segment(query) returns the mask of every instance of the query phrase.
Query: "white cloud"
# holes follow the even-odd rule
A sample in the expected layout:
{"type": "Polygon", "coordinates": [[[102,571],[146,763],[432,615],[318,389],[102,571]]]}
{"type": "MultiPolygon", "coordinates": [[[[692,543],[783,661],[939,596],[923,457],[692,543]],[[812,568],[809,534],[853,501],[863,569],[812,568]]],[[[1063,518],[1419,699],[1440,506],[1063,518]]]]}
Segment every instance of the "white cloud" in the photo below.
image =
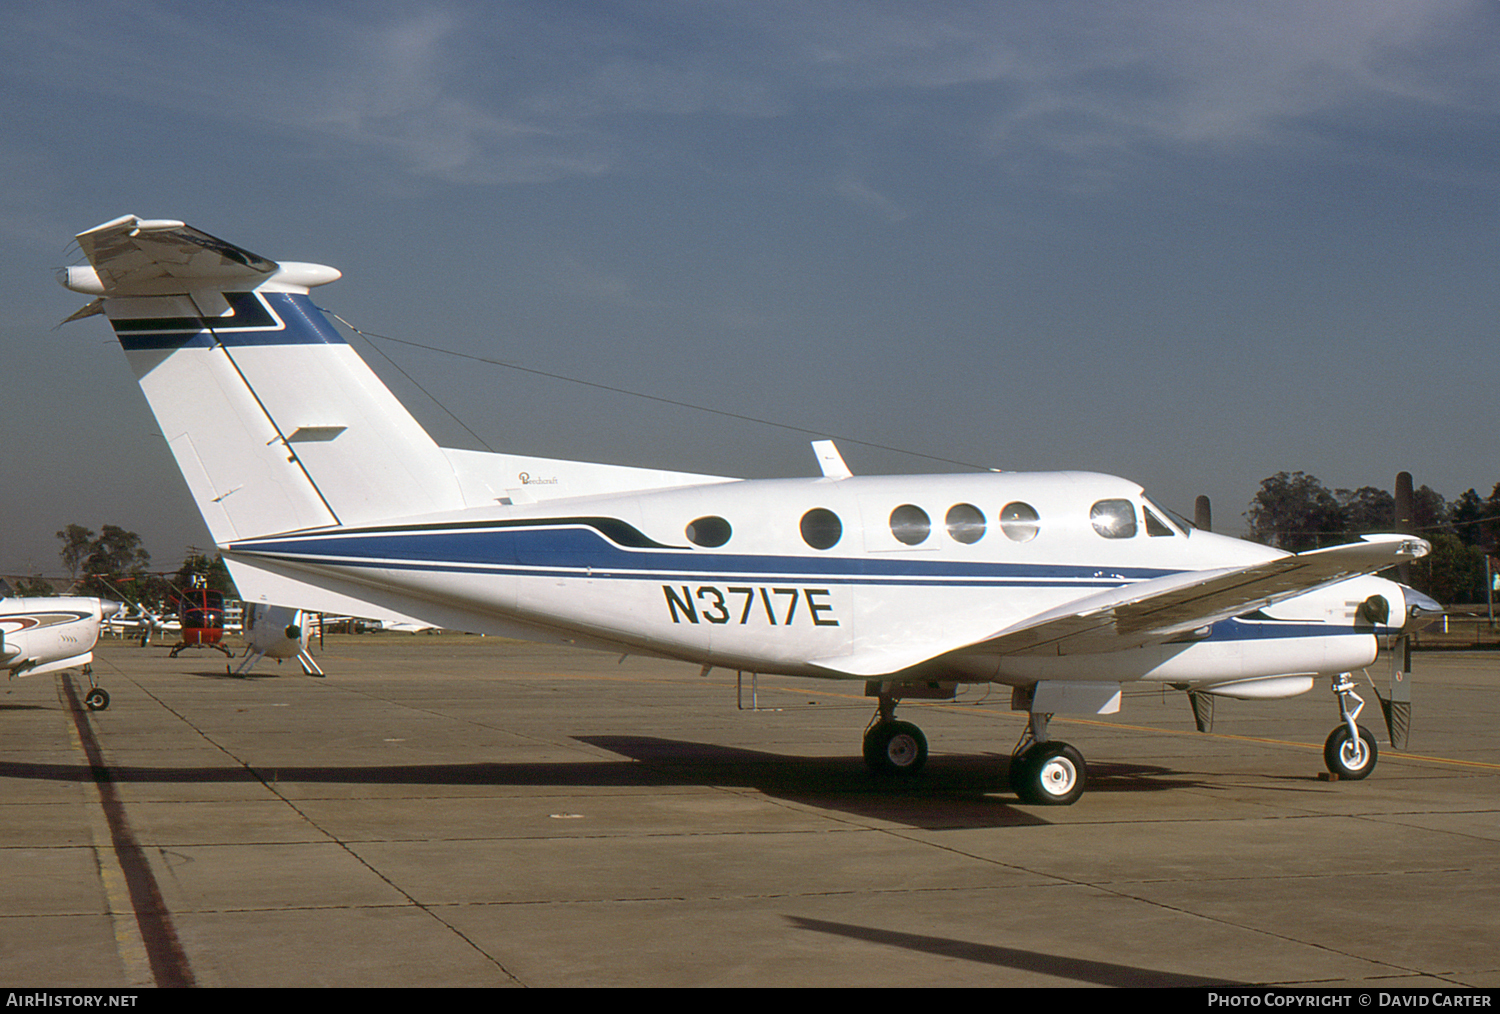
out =
{"type": "Polygon", "coordinates": [[[893,201],[864,182],[856,179],[847,178],[835,183],[835,191],[842,197],[854,204],[873,212],[891,223],[899,222],[909,217],[908,212],[893,201]]]}
{"type": "Polygon", "coordinates": [[[1287,0],[1250,4],[1220,0],[1139,4],[1106,4],[1092,0],[1052,0],[998,5],[878,4],[851,12],[844,4],[783,6],[779,36],[802,51],[808,87],[883,92],[952,90],[956,101],[990,108],[988,139],[992,149],[1040,145],[1076,154],[1114,149],[1144,139],[1174,143],[1240,144],[1284,140],[1295,122],[1309,116],[1334,115],[1398,101],[1440,108],[1494,110],[1500,103],[1500,63],[1491,47],[1472,42],[1500,20],[1488,5],[1442,0],[1287,0]]]}
{"type": "MultiPolygon", "coordinates": [[[[1137,5],[1078,0],[980,4],[748,2],[629,5],[610,7],[467,3],[324,6],[272,3],[234,10],[142,3],[118,7],[64,3],[0,13],[0,46],[13,80],[77,90],[96,103],[172,110],[274,129],[328,155],[384,159],[396,173],[469,182],[501,183],[600,174],[648,157],[649,144],[693,146],[690,130],[718,120],[783,118],[792,132],[805,115],[856,121],[840,103],[921,102],[974,140],[975,151],[1006,157],[1109,157],[1139,142],[1224,145],[1280,143],[1310,117],[1340,116],[1395,103],[1494,111],[1498,60],[1478,30],[1497,21],[1492,8],[1475,0],[1285,0],[1261,3],[1197,0],[1137,5]],[[677,127],[639,142],[644,123],[677,127]]],[[[906,137],[882,125],[866,145],[899,145],[906,137]]],[[[844,183],[839,193],[856,200],[863,183],[844,183]]]]}

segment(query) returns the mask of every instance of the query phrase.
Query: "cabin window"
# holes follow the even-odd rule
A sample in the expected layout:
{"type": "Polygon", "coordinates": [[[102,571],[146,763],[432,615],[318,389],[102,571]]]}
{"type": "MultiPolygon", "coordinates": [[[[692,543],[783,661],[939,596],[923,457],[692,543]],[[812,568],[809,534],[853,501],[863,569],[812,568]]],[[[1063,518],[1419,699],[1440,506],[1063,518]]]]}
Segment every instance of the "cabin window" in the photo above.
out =
{"type": "Polygon", "coordinates": [[[1096,531],[1105,538],[1116,539],[1135,537],[1137,530],[1136,516],[1131,501],[1123,499],[1107,499],[1095,503],[1091,510],[1091,521],[1096,531]]]}
{"type": "Polygon", "coordinates": [[[906,545],[918,545],[927,539],[931,529],[930,519],[926,512],[915,505],[906,504],[897,507],[890,516],[890,529],[896,539],[906,545]]]}
{"type": "Polygon", "coordinates": [[[816,508],[805,512],[800,523],[800,532],[805,542],[813,548],[821,550],[831,548],[841,539],[842,525],[838,516],[828,509],[816,508]]]}
{"type": "Polygon", "coordinates": [[[717,548],[727,543],[732,536],[732,527],[728,521],[719,516],[706,516],[697,519],[688,524],[685,530],[686,537],[693,544],[707,548],[717,548]]]}
{"type": "Polygon", "coordinates": [[[1028,542],[1036,537],[1039,529],[1039,516],[1033,507],[1023,502],[1012,502],[1003,508],[1000,517],[1001,528],[1006,537],[1013,541],[1020,543],[1028,542]]]}
{"type": "Polygon", "coordinates": [[[955,541],[965,544],[974,544],[985,535],[986,526],[985,514],[978,508],[968,503],[959,503],[950,508],[945,519],[948,532],[955,541]]]}

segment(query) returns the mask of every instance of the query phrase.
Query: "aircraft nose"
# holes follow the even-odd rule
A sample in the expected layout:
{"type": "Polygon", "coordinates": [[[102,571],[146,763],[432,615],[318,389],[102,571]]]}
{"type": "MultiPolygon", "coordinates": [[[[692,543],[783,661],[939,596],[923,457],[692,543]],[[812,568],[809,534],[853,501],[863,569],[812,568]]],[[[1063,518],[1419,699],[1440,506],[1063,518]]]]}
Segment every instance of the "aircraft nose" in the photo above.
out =
{"type": "Polygon", "coordinates": [[[124,604],[116,601],[100,599],[100,610],[102,618],[108,618],[120,615],[125,609],[124,604]]]}

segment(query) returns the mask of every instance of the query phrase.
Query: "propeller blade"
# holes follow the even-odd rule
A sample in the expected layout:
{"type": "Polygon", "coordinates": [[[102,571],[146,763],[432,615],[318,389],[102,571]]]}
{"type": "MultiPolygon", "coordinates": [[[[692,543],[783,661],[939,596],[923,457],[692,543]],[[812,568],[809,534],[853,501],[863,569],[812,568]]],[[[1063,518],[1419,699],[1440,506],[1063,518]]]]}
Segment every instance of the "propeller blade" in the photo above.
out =
{"type": "MultiPolygon", "coordinates": [[[[1403,471],[1397,474],[1394,497],[1395,531],[1405,534],[1412,534],[1414,530],[1414,506],[1413,479],[1411,473],[1403,471]]],[[[1403,563],[1398,566],[1399,581],[1405,585],[1410,585],[1410,564],[1403,563]]]]}
{"type": "Polygon", "coordinates": [[[1390,698],[1378,694],[1393,748],[1399,750],[1406,749],[1409,733],[1411,709],[1411,639],[1409,633],[1402,633],[1395,638],[1392,647],[1390,698]]]}
{"type": "Polygon", "coordinates": [[[1214,708],[1213,695],[1197,691],[1189,691],[1187,695],[1192,709],[1196,726],[1199,732],[1206,733],[1212,731],[1214,708]]]}

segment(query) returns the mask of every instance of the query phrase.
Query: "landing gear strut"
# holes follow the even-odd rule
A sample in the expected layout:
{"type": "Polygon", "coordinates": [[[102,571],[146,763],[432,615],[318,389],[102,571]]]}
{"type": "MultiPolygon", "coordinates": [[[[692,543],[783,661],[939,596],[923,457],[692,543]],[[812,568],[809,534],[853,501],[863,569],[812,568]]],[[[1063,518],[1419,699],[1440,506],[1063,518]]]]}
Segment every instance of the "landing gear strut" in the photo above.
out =
{"type": "Polygon", "coordinates": [[[1360,780],[1368,776],[1375,768],[1378,758],[1378,749],[1373,734],[1356,723],[1365,703],[1354,690],[1355,685],[1349,673],[1342,673],[1333,680],[1332,690],[1339,698],[1341,724],[1334,728],[1326,740],[1324,750],[1325,763],[1329,771],[1342,780],[1360,780]]]}
{"type": "Polygon", "coordinates": [[[107,691],[98,686],[98,682],[93,672],[91,665],[86,665],[82,670],[83,675],[87,676],[90,682],[90,689],[84,699],[85,706],[92,711],[98,711],[108,709],[110,697],[107,691]]]}
{"type": "Polygon", "coordinates": [[[925,736],[917,726],[910,723],[894,720],[894,714],[897,700],[894,696],[882,694],[878,698],[878,711],[864,735],[863,754],[866,765],[873,773],[881,775],[912,775],[919,771],[927,761],[928,747],[925,736]]]}
{"type": "Polygon", "coordinates": [[[1051,716],[1045,713],[1031,712],[1027,727],[1011,756],[1009,777],[1011,788],[1024,803],[1036,805],[1070,805],[1080,799],[1086,784],[1086,765],[1081,753],[1068,743],[1047,740],[1047,726],[1051,716]]]}

